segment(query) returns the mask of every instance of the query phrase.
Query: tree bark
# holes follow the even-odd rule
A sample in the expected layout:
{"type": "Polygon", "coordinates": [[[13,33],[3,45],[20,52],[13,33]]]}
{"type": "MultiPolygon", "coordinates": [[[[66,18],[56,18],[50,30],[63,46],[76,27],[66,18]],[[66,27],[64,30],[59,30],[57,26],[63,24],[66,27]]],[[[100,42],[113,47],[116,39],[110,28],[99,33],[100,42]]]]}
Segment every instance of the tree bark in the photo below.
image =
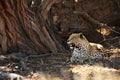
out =
{"type": "MultiPolygon", "coordinates": [[[[87,35],[88,39],[93,42],[99,42],[102,40],[101,36],[102,35],[95,30],[100,26],[110,27],[109,26],[105,24],[108,23],[113,22],[120,19],[120,1],[118,0],[68,0],[0,0],[0,49],[1,53],[7,53],[15,51],[29,53],[41,53],[56,52],[60,51],[61,52],[65,52],[65,39],[67,39],[70,34],[76,32],[81,32],[87,35]],[[80,13],[75,13],[73,12],[78,12],[80,13]],[[65,38],[64,40],[62,39],[65,38]]],[[[113,32],[113,31],[117,33],[117,35],[119,31],[110,30],[113,32]]]]}
{"type": "MultiPolygon", "coordinates": [[[[41,4],[41,0],[34,0],[34,3],[33,0],[0,0],[0,15],[1,13],[0,20],[0,39],[1,51],[2,53],[6,53],[8,51],[23,51],[31,53],[33,53],[35,51],[37,53],[57,52],[58,50],[63,51],[66,49],[60,47],[60,45],[62,46],[57,40],[54,35],[54,31],[52,34],[52,29],[53,28],[55,28],[50,26],[52,25],[47,25],[45,18],[46,19],[43,15],[41,15],[40,4],[41,4]],[[51,28],[47,28],[50,27],[51,27],[51,28]],[[30,52],[29,51],[30,49],[30,52]]],[[[54,2],[49,6],[50,8],[54,2]]],[[[44,13],[43,10],[42,13],[44,13]]],[[[47,16],[46,14],[45,16],[47,16]]]]}

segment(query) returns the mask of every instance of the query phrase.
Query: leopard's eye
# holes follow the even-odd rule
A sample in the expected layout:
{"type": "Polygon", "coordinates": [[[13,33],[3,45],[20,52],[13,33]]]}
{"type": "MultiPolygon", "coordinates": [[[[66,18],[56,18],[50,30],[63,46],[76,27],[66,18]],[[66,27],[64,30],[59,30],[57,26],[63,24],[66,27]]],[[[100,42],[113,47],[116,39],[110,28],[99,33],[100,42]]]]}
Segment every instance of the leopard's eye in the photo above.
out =
{"type": "Polygon", "coordinates": [[[77,46],[75,47],[79,50],[81,50],[81,47],[77,47],[77,46]]]}
{"type": "Polygon", "coordinates": [[[74,47],[78,48],[80,47],[76,46],[74,47]]]}
{"type": "Polygon", "coordinates": [[[74,47],[75,47],[75,44],[73,43],[70,44],[74,47]]]}

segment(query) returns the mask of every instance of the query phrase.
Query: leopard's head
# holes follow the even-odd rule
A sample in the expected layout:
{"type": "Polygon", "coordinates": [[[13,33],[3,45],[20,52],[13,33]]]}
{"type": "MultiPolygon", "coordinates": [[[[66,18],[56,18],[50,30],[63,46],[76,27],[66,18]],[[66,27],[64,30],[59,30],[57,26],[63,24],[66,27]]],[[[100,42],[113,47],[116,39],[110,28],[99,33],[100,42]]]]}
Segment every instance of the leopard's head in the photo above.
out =
{"type": "Polygon", "coordinates": [[[85,44],[89,44],[89,43],[85,36],[81,33],[74,33],[70,35],[67,41],[67,43],[70,47],[70,49],[73,49],[75,47],[79,47],[84,45],[85,44]]]}

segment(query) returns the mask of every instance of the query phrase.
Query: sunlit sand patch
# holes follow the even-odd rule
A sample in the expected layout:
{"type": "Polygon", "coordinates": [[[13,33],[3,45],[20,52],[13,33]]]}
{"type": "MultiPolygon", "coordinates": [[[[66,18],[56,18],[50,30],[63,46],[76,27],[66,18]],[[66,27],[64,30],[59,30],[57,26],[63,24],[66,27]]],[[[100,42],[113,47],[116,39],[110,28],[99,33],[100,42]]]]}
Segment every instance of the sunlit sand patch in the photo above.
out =
{"type": "Polygon", "coordinates": [[[78,66],[73,66],[70,70],[74,73],[74,77],[73,75],[74,80],[119,80],[120,78],[120,73],[119,75],[120,71],[112,68],[106,68],[99,66],[94,66],[84,65],[80,66],[82,65],[76,65],[78,66]]]}
{"type": "MultiPolygon", "coordinates": [[[[32,78],[30,80],[62,80],[62,79],[56,76],[51,74],[46,74],[41,72],[40,73],[34,73],[33,75],[30,76],[28,76],[28,78],[32,78]]],[[[29,79],[28,80],[29,80],[29,79]]]]}

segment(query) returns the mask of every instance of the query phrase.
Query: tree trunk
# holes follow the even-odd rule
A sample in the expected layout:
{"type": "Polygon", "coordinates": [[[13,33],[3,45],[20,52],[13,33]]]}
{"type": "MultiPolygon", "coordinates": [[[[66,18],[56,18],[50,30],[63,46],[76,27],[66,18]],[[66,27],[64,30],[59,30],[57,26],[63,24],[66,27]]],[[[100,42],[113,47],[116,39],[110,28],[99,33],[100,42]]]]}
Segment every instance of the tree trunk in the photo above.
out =
{"type": "MultiPolygon", "coordinates": [[[[0,38],[1,52],[4,53],[14,51],[21,51],[31,53],[35,52],[38,53],[44,53],[51,52],[64,51],[65,49],[61,47],[63,47],[56,38],[52,29],[55,28],[45,22],[47,21],[45,17],[46,16],[47,16],[49,10],[45,12],[43,10],[40,6],[41,2],[42,4],[41,0],[0,0],[0,15],[1,13],[0,20],[0,38]],[[41,12],[46,14],[45,16],[40,14],[42,13],[41,12]]],[[[55,1],[51,3],[49,7],[51,7],[54,3],[56,1],[52,0],[55,1]]],[[[46,6],[45,6],[46,8],[48,7],[46,6]]],[[[47,5],[49,5],[48,3],[47,5]]]]}
{"type": "MultiPolygon", "coordinates": [[[[118,0],[0,0],[0,49],[1,53],[7,53],[15,51],[29,53],[40,53],[55,52],[59,51],[62,52],[66,51],[64,46],[66,41],[61,39],[63,39],[63,38],[67,39],[70,34],[76,32],[82,32],[88,36],[88,39],[93,42],[100,42],[102,38],[100,33],[98,33],[96,29],[102,26],[103,27],[104,26],[105,28],[109,26],[104,25],[104,24],[113,22],[112,25],[115,24],[116,20],[120,20],[120,1],[118,0]]],[[[116,31],[117,34],[119,34],[119,31],[116,31]]],[[[118,30],[120,29],[115,28],[118,30]]],[[[119,21],[116,22],[119,23],[119,21]]],[[[116,32],[113,30],[112,30],[112,31],[116,32]]]]}

